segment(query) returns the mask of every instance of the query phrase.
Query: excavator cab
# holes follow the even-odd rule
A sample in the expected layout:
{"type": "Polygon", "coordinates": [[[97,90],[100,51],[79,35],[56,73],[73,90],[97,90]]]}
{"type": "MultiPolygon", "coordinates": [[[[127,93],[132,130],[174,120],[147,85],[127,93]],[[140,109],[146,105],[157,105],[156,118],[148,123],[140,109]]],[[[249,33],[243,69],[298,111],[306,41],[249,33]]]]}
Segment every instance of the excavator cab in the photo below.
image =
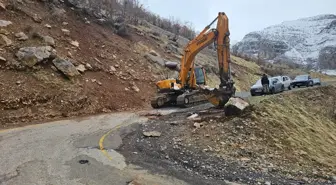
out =
{"type": "Polygon", "coordinates": [[[206,80],[206,76],[205,69],[202,67],[195,67],[194,71],[196,79],[196,84],[199,85],[207,85],[206,80]]]}

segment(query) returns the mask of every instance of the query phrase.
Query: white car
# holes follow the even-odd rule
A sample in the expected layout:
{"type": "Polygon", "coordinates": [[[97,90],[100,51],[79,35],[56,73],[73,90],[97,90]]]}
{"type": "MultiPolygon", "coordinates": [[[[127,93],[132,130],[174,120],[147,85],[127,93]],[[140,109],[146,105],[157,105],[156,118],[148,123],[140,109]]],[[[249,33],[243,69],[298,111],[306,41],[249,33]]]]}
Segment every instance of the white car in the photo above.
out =
{"type": "Polygon", "coordinates": [[[277,76],[273,78],[276,78],[283,84],[285,89],[291,90],[291,83],[292,79],[291,81],[290,77],[286,76],[277,76]]]}

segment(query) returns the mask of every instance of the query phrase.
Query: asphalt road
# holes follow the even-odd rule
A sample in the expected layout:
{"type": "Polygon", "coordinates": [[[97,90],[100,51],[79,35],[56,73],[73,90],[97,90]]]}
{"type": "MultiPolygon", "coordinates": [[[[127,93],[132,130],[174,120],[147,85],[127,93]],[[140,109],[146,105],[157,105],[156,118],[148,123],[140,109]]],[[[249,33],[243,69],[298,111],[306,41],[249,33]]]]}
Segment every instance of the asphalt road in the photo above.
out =
{"type": "MultiPolygon", "coordinates": [[[[56,185],[60,184],[65,185],[101,184],[126,185],[133,180],[138,179],[139,182],[145,184],[153,184],[168,185],[179,184],[184,185],[185,183],[171,177],[161,176],[151,174],[145,170],[138,167],[126,164],[124,157],[114,150],[122,144],[119,130],[120,125],[124,126],[136,122],[144,122],[147,118],[141,117],[134,113],[122,113],[116,114],[96,116],[78,120],[66,120],[14,129],[0,131],[0,149],[1,153],[0,162],[0,185],[56,185]]],[[[128,130],[123,129],[123,133],[128,130]]]]}

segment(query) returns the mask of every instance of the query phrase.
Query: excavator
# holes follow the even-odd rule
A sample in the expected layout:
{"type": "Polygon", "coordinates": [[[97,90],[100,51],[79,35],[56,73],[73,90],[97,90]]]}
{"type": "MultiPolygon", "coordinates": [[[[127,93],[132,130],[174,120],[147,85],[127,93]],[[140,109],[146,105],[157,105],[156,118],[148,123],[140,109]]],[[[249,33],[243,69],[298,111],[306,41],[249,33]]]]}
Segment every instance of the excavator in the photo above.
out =
{"type": "Polygon", "coordinates": [[[168,105],[172,105],[180,107],[188,107],[207,102],[210,102],[217,107],[223,107],[235,93],[236,90],[231,76],[230,65],[230,35],[227,15],[223,12],[219,12],[217,17],[199,33],[200,34],[190,41],[184,49],[184,53],[181,60],[179,75],[177,79],[167,79],[156,82],[157,90],[157,94],[151,101],[151,106],[154,108],[160,108],[168,105]],[[219,88],[207,88],[206,70],[201,66],[195,66],[195,58],[197,54],[210,44],[214,44],[215,48],[217,51],[219,74],[220,81],[219,88]],[[211,27],[217,20],[217,28],[210,29],[211,27]]]}

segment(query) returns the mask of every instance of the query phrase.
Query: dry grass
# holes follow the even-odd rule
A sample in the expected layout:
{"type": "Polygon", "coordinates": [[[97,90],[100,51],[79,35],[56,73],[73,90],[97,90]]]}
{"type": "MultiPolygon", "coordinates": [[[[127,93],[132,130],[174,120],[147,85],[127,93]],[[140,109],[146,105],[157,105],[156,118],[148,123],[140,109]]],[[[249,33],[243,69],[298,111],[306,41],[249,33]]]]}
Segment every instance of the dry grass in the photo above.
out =
{"type": "Polygon", "coordinates": [[[262,101],[256,107],[256,111],[252,115],[255,121],[257,121],[260,127],[267,130],[267,134],[270,139],[268,144],[275,146],[279,150],[288,158],[295,161],[298,161],[303,164],[314,165],[319,165],[331,169],[333,173],[336,173],[335,168],[336,170],[336,124],[334,114],[336,98],[334,94],[336,87],[332,86],[324,87],[311,89],[307,91],[301,91],[273,97],[262,101]]]}

